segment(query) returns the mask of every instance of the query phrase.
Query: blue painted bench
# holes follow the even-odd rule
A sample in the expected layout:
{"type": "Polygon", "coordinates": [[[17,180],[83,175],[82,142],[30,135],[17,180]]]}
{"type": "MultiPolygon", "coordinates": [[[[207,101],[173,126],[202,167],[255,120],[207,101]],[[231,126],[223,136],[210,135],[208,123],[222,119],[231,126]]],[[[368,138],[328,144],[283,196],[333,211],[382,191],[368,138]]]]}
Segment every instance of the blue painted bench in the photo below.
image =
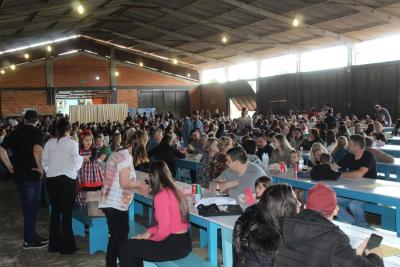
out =
{"type": "MultiPolygon", "coordinates": [[[[105,216],[96,217],[88,215],[86,207],[75,207],[72,212],[72,227],[74,235],[77,236],[85,237],[85,225],[89,226],[89,254],[91,255],[99,251],[102,251],[106,253],[107,249],[109,235],[107,221],[105,216]]],[[[132,203],[129,208],[130,235],[131,236],[145,231],[145,228],[139,225],[134,223],[134,218],[135,206],[132,201],[132,203]]]]}
{"type": "MultiPolygon", "coordinates": [[[[379,205],[371,203],[365,203],[363,206],[363,210],[370,213],[377,214],[381,216],[381,228],[386,230],[395,231],[396,231],[396,211],[394,207],[389,207],[381,205],[379,205]]],[[[344,206],[348,206],[345,202],[344,206]]]]}
{"type": "Polygon", "coordinates": [[[393,181],[400,182],[400,165],[382,163],[378,163],[376,164],[377,166],[378,178],[390,181],[393,181]],[[383,177],[382,175],[383,173],[383,177]]]}
{"type": "Polygon", "coordinates": [[[144,267],[216,267],[194,253],[190,253],[188,256],[182,259],[172,261],[158,262],[144,262],[144,267]]]}

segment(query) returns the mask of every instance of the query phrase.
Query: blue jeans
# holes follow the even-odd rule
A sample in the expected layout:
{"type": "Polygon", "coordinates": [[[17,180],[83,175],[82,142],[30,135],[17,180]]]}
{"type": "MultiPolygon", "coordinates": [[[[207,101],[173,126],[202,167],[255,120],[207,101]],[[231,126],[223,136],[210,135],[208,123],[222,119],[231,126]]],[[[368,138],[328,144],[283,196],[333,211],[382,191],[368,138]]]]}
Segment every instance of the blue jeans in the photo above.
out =
{"type": "Polygon", "coordinates": [[[341,221],[363,227],[367,227],[369,225],[366,221],[365,214],[363,208],[363,206],[364,202],[356,200],[352,200],[344,198],[338,197],[337,200],[339,207],[340,207],[339,212],[337,217],[339,221],[341,221]]]}
{"type": "Polygon", "coordinates": [[[24,242],[31,242],[35,241],[37,237],[36,230],[36,220],[38,212],[40,207],[41,185],[41,181],[33,182],[21,182],[17,181],[16,183],[19,190],[19,195],[23,213],[24,221],[24,242]]]}

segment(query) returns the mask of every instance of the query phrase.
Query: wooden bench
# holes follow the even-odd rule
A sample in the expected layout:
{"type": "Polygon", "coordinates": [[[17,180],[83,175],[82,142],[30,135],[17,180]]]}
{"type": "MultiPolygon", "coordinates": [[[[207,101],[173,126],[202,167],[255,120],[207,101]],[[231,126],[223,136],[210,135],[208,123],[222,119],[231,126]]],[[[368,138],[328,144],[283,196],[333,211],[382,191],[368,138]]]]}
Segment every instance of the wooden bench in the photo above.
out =
{"type": "MultiPolygon", "coordinates": [[[[381,228],[386,230],[395,231],[396,231],[396,211],[394,207],[389,207],[372,203],[367,203],[363,204],[363,210],[370,213],[376,214],[381,216],[381,228]]],[[[348,206],[348,203],[344,203],[340,205],[348,206]]]]}
{"type": "Polygon", "coordinates": [[[194,253],[191,253],[186,257],[178,260],[161,262],[144,262],[144,267],[216,267],[194,253]]]}
{"type": "MultiPolygon", "coordinates": [[[[96,217],[88,215],[86,207],[75,207],[72,212],[72,227],[74,235],[77,236],[85,237],[85,225],[89,226],[89,254],[91,255],[99,251],[107,252],[107,248],[109,235],[107,220],[105,216],[96,217]]],[[[135,207],[133,203],[129,206],[129,214],[130,230],[129,237],[139,233],[144,232],[146,229],[138,224],[134,223],[134,217],[135,207]]]]}

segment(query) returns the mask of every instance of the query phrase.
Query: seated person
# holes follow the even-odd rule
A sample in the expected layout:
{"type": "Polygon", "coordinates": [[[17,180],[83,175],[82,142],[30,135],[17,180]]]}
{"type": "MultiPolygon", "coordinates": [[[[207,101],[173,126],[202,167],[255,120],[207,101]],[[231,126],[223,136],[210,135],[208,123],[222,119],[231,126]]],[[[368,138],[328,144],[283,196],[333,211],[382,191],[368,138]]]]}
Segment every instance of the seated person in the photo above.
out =
{"type": "MultiPolygon", "coordinates": [[[[260,177],[256,180],[254,185],[255,187],[255,198],[257,202],[258,202],[262,195],[269,186],[271,186],[272,182],[272,178],[268,176],[264,176],[260,177]]],[[[254,212],[256,211],[257,203],[246,208],[245,212],[254,212]]],[[[243,201],[247,203],[247,198],[243,201]]]]}
{"type": "Polygon", "coordinates": [[[174,179],[165,162],[161,161],[155,161],[150,165],[149,175],[151,191],[154,201],[154,218],[155,224],[143,233],[121,243],[119,251],[120,267],[143,266],[143,261],[167,261],[180,259],[186,257],[192,250],[192,246],[189,227],[189,208],[187,200],[174,182],[174,179]]]}
{"type": "Polygon", "coordinates": [[[311,129],[309,134],[308,136],[303,142],[300,146],[304,148],[303,149],[307,151],[311,149],[312,145],[317,142],[322,143],[323,143],[322,139],[320,138],[320,134],[318,129],[314,128],[312,129],[311,129]]]}
{"type": "Polygon", "coordinates": [[[279,134],[274,136],[271,141],[275,149],[272,153],[269,164],[270,163],[271,164],[283,162],[287,164],[289,163],[290,157],[290,152],[295,149],[293,149],[290,145],[285,136],[279,134]]]}
{"type": "Polygon", "coordinates": [[[333,170],[331,166],[332,161],[331,157],[328,153],[324,153],[320,155],[320,163],[312,168],[311,172],[310,172],[312,180],[336,180],[340,177],[341,173],[333,170]]]}
{"type": "Polygon", "coordinates": [[[290,153],[290,161],[288,165],[289,169],[290,168],[294,167],[295,164],[299,164],[300,158],[300,152],[295,150],[292,150],[290,153]]]}
{"type": "Polygon", "coordinates": [[[230,196],[234,198],[238,197],[243,192],[246,187],[252,187],[254,184],[257,177],[266,176],[264,170],[255,164],[247,161],[247,155],[242,147],[235,147],[228,150],[227,155],[227,162],[228,168],[218,177],[211,183],[210,187],[211,191],[216,192],[217,186],[219,184],[220,191],[229,193],[230,196]]]}
{"type": "Polygon", "coordinates": [[[168,166],[174,178],[176,173],[175,162],[175,158],[185,158],[186,154],[184,153],[186,153],[185,149],[178,149],[174,147],[173,142],[174,142],[173,137],[171,134],[166,134],[159,145],[148,153],[149,158],[150,157],[154,157],[154,159],[164,161],[168,166]]]}
{"type": "Polygon", "coordinates": [[[366,137],[365,139],[366,143],[366,147],[365,150],[371,152],[375,157],[377,163],[384,163],[393,164],[395,160],[392,156],[388,154],[377,148],[373,147],[373,145],[374,141],[372,137],[366,137]]]}
{"type": "Polygon", "coordinates": [[[320,155],[324,153],[329,154],[328,150],[324,147],[322,143],[318,142],[317,142],[313,144],[311,148],[310,155],[308,163],[308,166],[311,167],[318,165],[320,162],[320,155]]]}
{"type": "Polygon", "coordinates": [[[383,267],[383,251],[379,248],[375,248],[371,250],[366,250],[367,240],[365,240],[356,250],[352,248],[348,237],[340,228],[331,222],[338,213],[339,209],[337,205],[336,195],[334,191],[321,182],[308,191],[306,209],[292,217],[287,217],[283,219],[281,239],[274,262],[275,267],[336,267],[383,267]],[[364,251],[367,256],[362,256],[364,251]]]}
{"type": "Polygon", "coordinates": [[[187,151],[188,153],[197,154],[203,153],[203,146],[200,141],[200,133],[196,130],[192,130],[191,133],[191,137],[189,143],[187,147],[187,151]]]}
{"type": "Polygon", "coordinates": [[[299,212],[299,204],[294,194],[291,186],[286,184],[275,184],[266,189],[262,195],[258,204],[256,204],[254,209],[246,211],[236,222],[234,227],[233,236],[234,253],[233,266],[238,267],[272,267],[275,253],[279,243],[281,230],[279,221],[284,218],[293,216],[299,212]]]}
{"type": "Polygon", "coordinates": [[[163,137],[163,131],[159,129],[155,130],[153,129],[150,133],[150,139],[146,146],[146,149],[147,153],[149,152],[159,145],[163,137]]]}
{"type": "Polygon", "coordinates": [[[262,159],[263,154],[268,154],[269,158],[271,158],[274,148],[268,142],[269,139],[270,141],[275,134],[275,133],[272,134],[267,137],[265,134],[261,134],[256,138],[257,150],[257,156],[258,156],[261,161],[262,159]]]}
{"type": "Polygon", "coordinates": [[[334,162],[338,162],[345,157],[348,152],[348,140],[345,136],[341,136],[337,138],[337,142],[331,153],[332,157],[334,162]]]}
{"type": "Polygon", "coordinates": [[[264,173],[268,173],[268,166],[261,161],[256,154],[256,143],[254,140],[250,139],[246,139],[243,143],[242,146],[245,151],[246,151],[248,159],[249,162],[253,162],[254,163],[260,167],[266,172],[264,173]]]}
{"type": "MultiPolygon", "coordinates": [[[[375,156],[370,152],[365,150],[365,138],[359,135],[351,135],[349,143],[349,153],[340,161],[337,164],[344,170],[340,177],[343,178],[359,178],[363,177],[376,179],[377,175],[375,156]]],[[[356,200],[350,200],[343,198],[338,198],[338,204],[342,205],[338,215],[338,219],[349,223],[364,227],[368,225],[366,221],[364,212],[362,206],[363,206],[363,202],[356,200]],[[350,213],[343,204],[348,203],[350,213]]]]}

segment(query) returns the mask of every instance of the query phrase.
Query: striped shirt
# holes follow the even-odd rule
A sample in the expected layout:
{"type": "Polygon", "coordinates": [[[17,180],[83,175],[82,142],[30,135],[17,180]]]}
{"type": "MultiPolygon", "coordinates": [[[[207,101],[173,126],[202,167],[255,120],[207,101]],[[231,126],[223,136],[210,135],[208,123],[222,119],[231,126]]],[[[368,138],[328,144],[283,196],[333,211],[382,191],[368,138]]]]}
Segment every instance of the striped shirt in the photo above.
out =
{"type": "Polygon", "coordinates": [[[132,190],[120,188],[119,178],[119,174],[122,169],[126,168],[130,168],[130,179],[136,181],[136,175],[135,170],[133,164],[133,159],[128,150],[125,149],[120,151],[112,153],[109,158],[106,164],[106,168],[104,182],[101,195],[101,199],[99,204],[99,208],[114,208],[123,211],[127,211],[133,199],[134,194],[132,190]]]}

